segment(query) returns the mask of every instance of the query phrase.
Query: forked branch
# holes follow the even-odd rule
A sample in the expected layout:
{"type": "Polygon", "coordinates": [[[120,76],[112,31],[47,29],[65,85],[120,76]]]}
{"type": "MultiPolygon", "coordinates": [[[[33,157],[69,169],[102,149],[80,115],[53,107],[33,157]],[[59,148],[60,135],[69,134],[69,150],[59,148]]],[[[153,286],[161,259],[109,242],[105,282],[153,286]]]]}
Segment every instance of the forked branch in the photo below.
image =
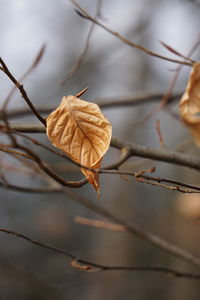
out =
{"type": "Polygon", "coordinates": [[[192,66],[193,64],[192,62],[188,61],[183,61],[177,60],[163,56],[152,51],[146,48],[127,39],[123,36],[117,32],[114,31],[91,16],[91,15],[87,14],[89,13],[83,9],[76,1],[72,0],[70,0],[75,6],[78,10],[75,11],[79,14],[78,15],[96,24],[100,27],[114,36],[120,40],[124,43],[145,53],[148,55],[159,58],[160,59],[166,60],[171,62],[189,66],[192,66]]]}

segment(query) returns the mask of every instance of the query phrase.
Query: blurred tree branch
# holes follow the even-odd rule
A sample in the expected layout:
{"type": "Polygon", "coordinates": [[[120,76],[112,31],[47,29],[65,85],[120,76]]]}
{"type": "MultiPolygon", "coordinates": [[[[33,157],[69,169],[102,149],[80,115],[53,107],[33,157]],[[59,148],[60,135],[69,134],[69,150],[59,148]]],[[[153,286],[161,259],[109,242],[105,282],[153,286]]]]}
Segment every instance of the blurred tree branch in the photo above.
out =
{"type": "MultiPolygon", "coordinates": [[[[103,109],[111,109],[131,106],[132,107],[140,105],[149,104],[161,101],[164,95],[164,93],[156,92],[158,93],[150,93],[144,92],[146,93],[141,93],[134,95],[130,96],[106,98],[97,98],[93,100],[103,109]]],[[[14,109],[7,111],[7,116],[9,119],[14,118],[18,118],[23,116],[32,114],[32,112],[27,108],[21,108],[19,109],[14,109]]],[[[41,115],[41,113],[48,114],[55,109],[55,106],[47,106],[45,107],[37,107],[37,109],[41,115]]],[[[177,92],[170,96],[168,100],[168,104],[174,103],[176,101],[182,96],[183,92],[177,92]]]]}
{"type": "MultiPolygon", "coordinates": [[[[78,58],[75,63],[70,70],[67,75],[61,83],[61,84],[65,84],[68,80],[72,78],[79,69],[83,63],[89,49],[89,46],[92,33],[94,29],[95,24],[94,22],[91,26],[87,36],[84,48],[82,52],[78,58]]],[[[95,14],[95,20],[100,14],[101,4],[102,0],[98,0],[95,14]]]]}

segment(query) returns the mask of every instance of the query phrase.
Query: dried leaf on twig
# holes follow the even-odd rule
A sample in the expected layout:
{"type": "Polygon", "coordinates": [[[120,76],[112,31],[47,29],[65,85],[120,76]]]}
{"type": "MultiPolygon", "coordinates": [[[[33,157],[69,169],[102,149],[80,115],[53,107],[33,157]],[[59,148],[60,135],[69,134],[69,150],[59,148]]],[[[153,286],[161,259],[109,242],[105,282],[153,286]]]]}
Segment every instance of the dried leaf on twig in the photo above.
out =
{"type": "MultiPolygon", "coordinates": [[[[105,118],[97,104],[96,104],[82,100],[74,96],[63,97],[61,104],[46,118],[47,126],[47,134],[52,144],[65,152],[71,159],[85,167],[92,168],[100,168],[101,160],[108,149],[110,144],[112,132],[112,127],[108,120],[105,118]]],[[[81,170],[88,180],[95,188],[99,193],[98,173],[95,173],[90,170],[86,170],[83,166],[81,170]]]]}

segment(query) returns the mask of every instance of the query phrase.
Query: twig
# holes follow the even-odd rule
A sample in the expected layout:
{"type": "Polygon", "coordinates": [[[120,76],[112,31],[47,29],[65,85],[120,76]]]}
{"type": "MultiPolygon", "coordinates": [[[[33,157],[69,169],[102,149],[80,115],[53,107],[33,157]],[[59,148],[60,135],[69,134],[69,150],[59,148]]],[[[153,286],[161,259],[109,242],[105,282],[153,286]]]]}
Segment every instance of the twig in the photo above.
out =
{"type": "MultiPolygon", "coordinates": [[[[93,32],[95,23],[92,23],[92,26],[91,26],[86,39],[84,48],[82,52],[75,63],[72,67],[67,75],[61,83],[62,85],[66,83],[68,80],[72,78],[79,69],[83,63],[88,51],[91,37],[93,32]]],[[[101,4],[101,0],[98,0],[95,14],[94,19],[96,19],[98,17],[100,9],[101,4]]]]}
{"type": "Polygon", "coordinates": [[[32,103],[27,94],[25,90],[24,89],[23,85],[18,82],[13,75],[12,75],[7,66],[1,57],[0,58],[0,64],[1,64],[3,68],[3,72],[6,74],[19,90],[21,94],[21,95],[28,105],[32,111],[35,116],[39,119],[42,124],[46,126],[46,120],[41,116],[32,103]]]}
{"type": "Polygon", "coordinates": [[[74,219],[74,222],[79,224],[93,227],[102,229],[114,231],[121,232],[126,232],[126,226],[112,223],[100,220],[89,219],[84,217],[78,216],[77,215],[74,219]]]}
{"type": "MultiPolygon", "coordinates": [[[[17,123],[10,123],[9,126],[10,129],[14,131],[22,132],[27,133],[46,133],[46,129],[43,125],[34,123],[29,123],[25,124],[17,123]]],[[[0,128],[1,132],[7,132],[8,129],[4,127],[6,126],[2,124],[0,124],[0,128]]]]}
{"type": "MultiPolygon", "coordinates": [[[[117,108],[130,106],[134,106],[148,104],[154,102],[161,101],[159,100],[163,97],[163,93],[140,93],[140,94],[133,96],[124,96],[119,98],[117,97],[99,99],[99,98],[94,99],[94,102],[98,103],[99,106],[103,109],[117,108]]],[[[7,117],[12,118],[20,117],[31,113],[31,111],[25,108],[22,108],[13,110],[7,112],[7,117]]],[[[39,108],[37,110],[41,113],[48,114],[53,110],[55,109],[55,106],[50,107],[50,106],[46,107],[37,107],[39,108]]],[[[180,98],[183,93],[184,92],[178,92],[176,93],[170,97],[170,103],[180,98]]]]}
{"type": "Polygon", "coordinates": [[[119,139],[117,139],[113,137],[111,142],[111,146],[118,149],[121,149],[127,146],[131,147],[131,155],[133,156],[137,156],[141,157],[148,158],[158,161],[161,161],[191,168],[199,171],[200,169],[200,159],[196,157],[164,149],[158,149],[149,147],[126,142],[119,139]]]}
{"type": "Polygon", "coordinates": [[[14,136],[12,134],[10,128],[9,122],[7,118],[6,114],[4,110],[2,110],[1,113],[2,118],[5,124],[6,129],[7,127],[8,132],[7,134],[14,148],[16,145],[16,140],[14,136]]]}
{"type": "Polygon", "coordinates": [[[160,120],[157,119],[156,122],[156,130],[159,140],[159,141],[161,148],[165,148],[165,145],[162,133],[161,132],[160,124],[160,120]]]}
{"type": "Polygon", "coordinates": [[[123,36],[117,32],[114,31],[95,19],[84,10],[76,1],[72,0],[70,0],[75,6],[75,7],[79,10],[75,12],[78,12],[79,16],[80,16],[96,24],[111,34],[116,37],[124,43],[145,53],[151,56],[152,56],[165,60],[175,63],[181,64],[184,65],[190,66],[194,65],[190,62],[177,60],[160,55],[150,50],[127,39],[123,36]]]}
{"type": "Polygon", "coordinates": [[[81,195],[70,189],[62,189],[62,192],[71,199],[76,202],[82,205],[83,205],[94,212],[113,222],[117,223],[126,227],[128,233],[141,239],[153,245],[166,251],[175,256],[176,256],[193,264],[200,267],[200,258],[199,258],[183,249],[178,247],[155,235],[146,231],[141,230],[136,224],[129,225],[127,222],[115,215],[111,212],[99,205],[95,202],[93,202],[81,195]]]}
{"type": "Polygon", "coordinates": [[[196,62],[189,57],[185,55],[184,55],[169,45],[162,41],[160,41],[161,45],[165,47],[167,50],[180,57],[186,60],[187,62],[187,60],[191,62],[193,64],[196,62]]]}
{"type": "Polygon", "coordinates": [[[200,187],[169,179],[165,178],[154,177],[146,175],[143,174],[150,171],[151,173],[151,169],[138,172],[134,172],[121,170],[113,170],[101,169],[100,168],[99,173],[106,174],[110,175],[108,174],[127,176],[132,176],[136,178],[139,182],[145,183],[158,186],[174,191],[178,191],[184,193],[200,193],[200,187]],[[174,185],[171,185],[161,184],[161,182],[164,182],[172,184],[174,185]],[[190,189],[185,189],[186,187],[190,189]]]}
{"type": "Polygon", "coordinates": [[[0,144],[0,151],[15,155],[23,157],[28,159],[33,160],[33,158],[29,155],[15,150],[11,149],[12,145],[10,145],[0,144]]]}
{"type": "Polygon", "coordinates": [[[37,155],[31,150],[25,146],[21,145],[18,142],[17,146],[19,150],[20,149],[25,152],[32,157],[32,158],[43,171],[47,174],[53,179],[57,182],[64,186],[66,186],[74,188],[79,188],[86,184],[87,184],[87,179],[83,179],[79,181],[67,181],[61,177],[48,167],[41,159],[38,155],[37,155]]]}
{"type": "MultiPolygon", "coordinates": [[[[59,191],[60,190],[55,188],[55,187],[48,186],[40,187],[42,186],[36,187],[27,187],[15,185],[10,183],[6,180],[5,179],[1,181],[0,182],[0,187],[6,189],[20,192],[33,193],[58,193],[59,191]]],[[[1,178],[2,180],[2,175],[1,178]]]]}
{"type": "MultiPolygon", "coordinates": [[[[195,190],[200,192],[200,188],[199,186],[191,185],[193,184],[189,184],[182,182],[178,182],[180,181],[165,178],[155,177],[150,176],[146,175],[144,175],[140,176],[140,177],[146,180],[158,182],[159,183],[164,182],[169,183],[177,186],[174,187],[178,190],[180,190],[180,186],[187,188],[191,189],[190,190],[190,191],[188,191],[189,192],[192,190],[195,190]]],[[[187,192],[187,189],[186,191],[187,192]]]]}
{"type": "Polygon", "coordinates": [[[128,148],[130,147],[124,147],[126,148],[122,148],[121,151],[120,159],[116,162],[104,168],[101,169],[103,170],[108,170],[117,169],[125,162],[131,157],[131,149],[128,148]]]}
{"type": "Polygon", "coordinates": [[[57,182],[63,185],[64,186],[66,186],[74,188],[79,188],[88,183],[87,179],[83,179],[78,181],[67,181],[63,178],[61,177],[52,170],[43,162],[39,156],[30,149],[29,148],[18,143],[17,142],[16,146],[18,149],[23,151],[24,152],[20,152],[15,150],[9,149],[12,148],[12,145],[0,145],[0,151],[1,151],[24,157],[29,159],[33,161],[48,175],[57,182]]]}
{"type": "MultiPolygon", "coordinates": [[[[44,54],[45,49],[46,47],[45,43],[40,49],[33,61],[31,65],[28,69],[19,80],[19,82],[23,81],[35,68],[40,62],[44,54]]],[[[16,88],[16,85],[13,86],[15,87],[13,87],[8,95],[5,100],[2,107],[2,111],[5,111],[14,92],[16,88]]],[[[3,67],[2,70],[3,71],[4,71],[3,67]]]]}
{"type": "Polygon", "coordinates": [[[145,183],[150,185],[157,186],[173,191],[178,191],[186,194],[199,193],[200,193],[199,189],[197,186],[198,190],[199,191],[193,190],[189,190],[181,187],[181,182],[179,187],[179,185],[177,186],[168,185],[164,184],[154,181],[154,182],[144,178],[140,177],[138,177],[137,180],[142,183],[145,183]]]}
{"type": "Polygon", "coordinates": [[[92,272],[92,273],[104,271],[118,271],[122,270],[127,271],[145,271],[161,273],[165,274],[165,275],[179,278],[196,279],[200,279],[200,274],[196,274],[178,271],[173,269],[159,266],[149,266],[151,267],[145,266],[110,266],[93,262],[92,262],[79,258],[75,255],[70,252],[60,248],[55,247],[51,245],[35,240],[34,240],[27,236],[21,233],[11,230],[4,228],[0,228],[0,232],[10,235],[16,236],[18,238],[25,240],[30,243],[38,246],[52,251],[58,254],[60,254],[72,259],[72,260],[69,265],[81,271],[92,272]]]}

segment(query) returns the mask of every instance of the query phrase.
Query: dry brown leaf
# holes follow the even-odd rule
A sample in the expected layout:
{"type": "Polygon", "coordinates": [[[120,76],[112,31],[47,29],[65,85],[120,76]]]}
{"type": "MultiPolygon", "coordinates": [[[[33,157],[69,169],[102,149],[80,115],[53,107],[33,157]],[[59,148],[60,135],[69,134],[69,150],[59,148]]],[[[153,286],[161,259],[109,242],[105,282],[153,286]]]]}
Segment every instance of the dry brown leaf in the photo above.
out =
{"type": "MultiPolygon", "coordinates": [[[[47,134],[52,144],[62,150],[74,161],[84,166],[91,168],[100,168],[100,163],[110,144],[112,132],[112,127],[108,120],[105,118],[97,104],[91,103],[70,95],[71,96],[63,97],[61,104],[47,118],[47,134]]],[[[88,180],[95,188],[99,193],[98,174],[86,169],[81,168],[81,170],[88,180]]]]}
{"type": "Polygon", "coordinates": [[[186,89],[182,97],[179,105],[180,113],[181,117],[186,125],[190,128],[192,135],[193,135],[198,146],[200,146],[200,62],[196,63],[195,63],[191,72],[189,80],[187,84],[186,89]]]}

